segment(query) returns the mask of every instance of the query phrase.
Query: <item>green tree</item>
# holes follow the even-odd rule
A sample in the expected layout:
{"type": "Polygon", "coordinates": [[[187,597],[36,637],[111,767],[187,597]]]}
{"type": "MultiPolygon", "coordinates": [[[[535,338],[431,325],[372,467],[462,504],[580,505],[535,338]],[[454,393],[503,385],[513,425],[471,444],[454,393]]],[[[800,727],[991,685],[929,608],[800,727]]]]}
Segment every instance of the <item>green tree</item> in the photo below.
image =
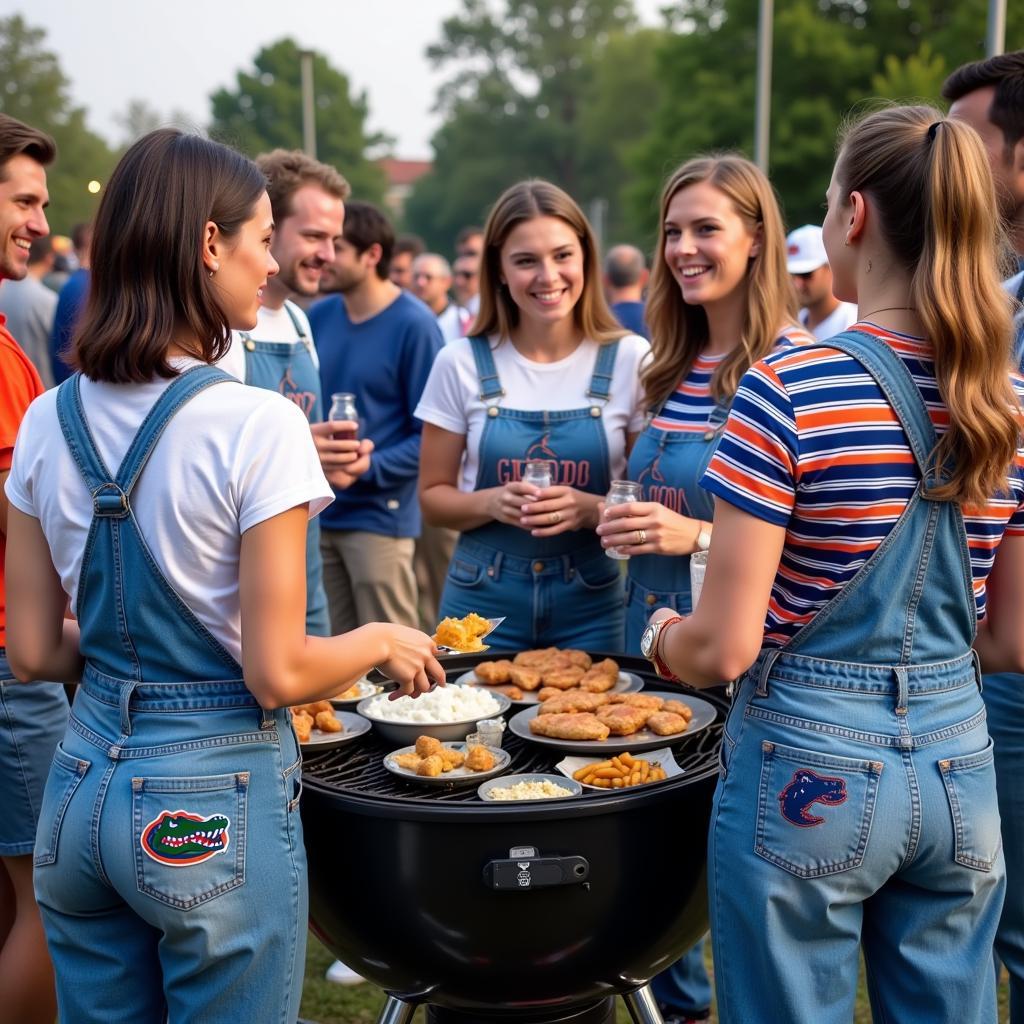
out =
{"type": "Polygon", "coordinates": [[[44,46],[45,30],[30,27],[19,14],[0,19],[0,93],[0,110],[52,135],[58,146],[58,157],[47,173],[51,203],[48,217],[52,231],[67,233],[75,223],[91,219],[99,198],[88,191],[87,186],[91,180],[105,181],[113,168],[115,156],[103,139],[87,128],[84,109],[73,106],[68,94],[68,81],[61,70],[57,57],[44,46]]]}
{"type": "MultiPolygon", "coordinates": [[[[603,139],[592,111],[603,103],[606,113],[618,81],[629,85],[632,68],[620,69],[618,77],[602,63],[608,53],[624,60],[637,56],[624,39],[637,25],[631,0],[505,0],[499,5],[481,0],[463,0],[463,11],[443,23],[441,40],[426,51],[434,66],[457,68],[440,93],[437,104],[445,120],[434,138],[435,169],[418,182],[406,207],[407,224],[444,251],[463,224],[480,221],[503,188],[524,177],[543,176],[566,188],[585,207],[598,197],[611,200],[608,189],[622,187],[614,170],[631,138],[642,137],[644,120],[631,124],[627,113],[616,111],[613,121],[629,130],[620,140],[603,139]]],[[[626,95],[622,103],[636,112],[636,97],[626,95]]],[[[636,67],[653,70],[653,62],[639,60],[636,67]]]]}
{"type": "Polygon", "coordinates": [[[124,134],[123,145],[127,147],[144,135],[160,127],[175,127],[187,131],[197,130],[192,117],[178,109],[174,109],[166,116],[142,99],[130,99],[123,112],[115,117],[124,134]]]}
{"type": "MultiPolygon", "coordinates": [[[[211,97],[212,110],[211,135],[253,156],[277,147],[300,149],[303,142],[300,50],[295,41],[286,38],[262,49],[255,57],[252,71],[238,71],[234,89],[222,88],[211,97]]],[[[336,167],[351,184],[355,198],[380,203],[385,185],[381,170],[367,157],[367,150],[388,141],[381,136],[367,134],[368,103],[365,94],[352,95],[348,76],[332,67],[322,54],[314,54],[314,76],[317,158],[336,167]]]]}

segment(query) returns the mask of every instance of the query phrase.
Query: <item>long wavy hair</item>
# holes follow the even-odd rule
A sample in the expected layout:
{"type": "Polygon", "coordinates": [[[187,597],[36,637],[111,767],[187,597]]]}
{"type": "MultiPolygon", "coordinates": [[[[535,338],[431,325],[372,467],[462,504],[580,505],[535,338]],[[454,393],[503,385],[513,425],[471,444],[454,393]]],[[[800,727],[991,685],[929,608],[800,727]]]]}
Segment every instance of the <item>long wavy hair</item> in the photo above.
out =
{"type": "Polygon", "coordinates": [[[480,303],[478,315],[469,332],[471,336],[497,334],[501,339],[509,338],[520,317],[519,310],[501,279],[501,250],[512,230],[521,223],[539,217],[555,217],[566,223],[579,239],[583,257],[583,285],[580,297],[573,309],[574,324],[584,338],[603,343],[618,339],[627,333],[616,320],[608,307],[601,285],[601,271],[597,244],[589,223],[577,203],[563,190],[545,180],[533,179],[513,185],[501,195],[490,212],[484,231],[484,248],[480,274],[480,303]]]}
{"type": "Polygon", "coordinates": [[[657,254],[654,260],[645,316],[651,333],[652,358],[642,375],[647,405],[652,410],[660,409],[685,377],[709,340],[709,329],[704,307],[687,303],[665,260],[666,220],[670,203],[679,190],[705,181],[727,196],[752,231],[761,228],[761,243],[759,253],[750,259],[746,275],[747,299],[741,334],[736,346],[717,367],[711,381],[712,394],[720,402],[730,401],[749,365],[770,353],[783,327],[796,324],[797,302],[786,268],[785,233],[776,195],[768,179],[753,163],[736,153],[704,155],[687,161],[668,177],[662,193],[657,254]]]}
{"type": "Polygon", "coordinates": [[[1011,299],[1000,284],[999,260],[1003,241],[990,166],[980,139],[971,128],[926,105],[881,109],[850,125],[842,134],[835,175],[844,203],[854,190],[869,196],[878,214],[879,231],[911,277],[909,305],[915,308],[934,349],[937,382],[951,421],[932,456],[933,470],[944,468],[947,481],[929,492],[936,498],[978,506],[1007,488],[1007,477],[1021,437],[1021,410],[1010,380],[1012,339],[1011,299]]]}

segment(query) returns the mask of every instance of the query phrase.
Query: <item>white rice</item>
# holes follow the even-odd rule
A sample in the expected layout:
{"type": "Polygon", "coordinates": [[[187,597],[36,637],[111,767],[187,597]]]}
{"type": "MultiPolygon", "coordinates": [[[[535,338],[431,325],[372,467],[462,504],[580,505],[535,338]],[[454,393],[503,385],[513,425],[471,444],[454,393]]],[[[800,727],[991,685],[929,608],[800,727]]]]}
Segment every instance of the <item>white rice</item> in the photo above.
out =
{"type": "Polygon", "coordinates": [[[501,706],[490,693],[477,687],[450,685],[437,688],[416,698],[404,696],[390,702],[386,694],[377,695],[366,707],[367,716],[391,722],[415,724],[419,723],[434,724],[461,722],[492,717],[500,712],[501,706]]]}

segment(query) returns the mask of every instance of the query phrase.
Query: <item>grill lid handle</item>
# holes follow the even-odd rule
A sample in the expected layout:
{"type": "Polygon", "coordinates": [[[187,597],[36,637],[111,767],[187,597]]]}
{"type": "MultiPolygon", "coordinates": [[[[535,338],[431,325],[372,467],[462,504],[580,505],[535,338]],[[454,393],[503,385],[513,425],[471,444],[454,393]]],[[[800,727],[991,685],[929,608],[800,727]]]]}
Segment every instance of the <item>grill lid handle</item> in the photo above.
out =
{"type": "Polygon", "coordinates": [[[589,863],[584,857],[575,855],[563,856],[541,856],[534,847],[518,847],[510,850],[510,858],[493,860],[485,865],[483,873],[484,884],[496,891],[527,891],[535,889],[563,885],[573,885],[586,882],[589,876],[589,863]]]}

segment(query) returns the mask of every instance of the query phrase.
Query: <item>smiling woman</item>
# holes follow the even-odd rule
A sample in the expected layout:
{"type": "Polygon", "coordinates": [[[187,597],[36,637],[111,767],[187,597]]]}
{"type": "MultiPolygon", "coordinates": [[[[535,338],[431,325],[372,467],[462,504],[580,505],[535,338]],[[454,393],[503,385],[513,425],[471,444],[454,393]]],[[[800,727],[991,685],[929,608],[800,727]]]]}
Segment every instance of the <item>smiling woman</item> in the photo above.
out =
{"type": "Polygon", "coordinates": [[[485,231],[479,314],[469,337],[450,343],[438,356],[416,413],[425,423],[421,453],[420,498],[427,521],[464,531],[457,545],[442,598],[441,615],[460,617],[473,610],[485,616],[508,616],[499,633],[502,645],[528,647],[552,645],[618,652],[622,645],[622,594],[618,566],[604,555],[595,534],[599,503],[613,478],[623,475],[629,444],[642,424],[639,365],[648,348],[646,340],[621,330],[602,296],[595,240],[582,211],[566,193],[544,181],[529,181],[510,188],[495,204],[485,231]],[[541,489],[521,479],[527,460],[546,460],[552,468],[552,485],[541,489]]]}

